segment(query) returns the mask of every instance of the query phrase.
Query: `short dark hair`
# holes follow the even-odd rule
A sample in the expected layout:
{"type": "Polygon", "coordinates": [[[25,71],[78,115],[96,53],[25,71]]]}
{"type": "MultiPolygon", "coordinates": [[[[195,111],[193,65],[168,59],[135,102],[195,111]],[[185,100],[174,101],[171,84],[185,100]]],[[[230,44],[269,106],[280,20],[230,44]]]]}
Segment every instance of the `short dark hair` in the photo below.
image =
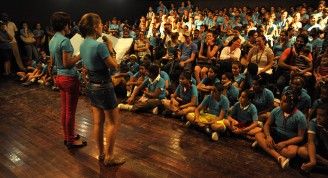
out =
{"type": "Polygon", "coordinates": [[[154,74],[152,75],[157,76],[159,73],[159,66],[155,65],[151,65],[148,70],[150,74],[154,74]]]}
{"type": "Polygon", "coordinates": [[[311,48],[308,46],[303,46],[300,51],[306,54],[310,54],[311,52],[311,48]]]}
{"type": "Polygon", "coordinates": [[[255,92],[252,90],[249,89],[242,91],[247,94],[246,95],[246,96],[248,100],[253,100],[255,97],[255,92]]]}
{"type": "Polygon", "coordinates": [[[55,32],[57,32],[61,31],[65,29],[66,25],[70,24],[70,17],[68,13],[64,12],[56,12],[54,13],[53,14],[51,20],[51,24],[55,32]]]}

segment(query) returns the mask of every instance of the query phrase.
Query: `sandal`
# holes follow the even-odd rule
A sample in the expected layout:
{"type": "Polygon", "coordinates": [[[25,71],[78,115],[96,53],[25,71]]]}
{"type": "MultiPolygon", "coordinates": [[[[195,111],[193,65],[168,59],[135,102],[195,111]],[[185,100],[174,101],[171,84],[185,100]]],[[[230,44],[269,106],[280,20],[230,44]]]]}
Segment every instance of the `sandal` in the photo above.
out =
{"type": "Polygon", "coordinates": [[[289,167],[289,163],[290,159],[288,158],[282,157],[284,156],[279,156],[278,158],[278,162],[281,166],[282,169],[285,169],[289,167]],[[283,162],[282,159],[285,159],[283,162]]]}
{"type": "Polygon", "coordinates": [[[114,158],[110,160],[111,159],[104,159],[104,164],[107,166],[114,166],[124,164],[126,160],[124,159],[126,158],[120,157],[116,158],[114,158]]]}

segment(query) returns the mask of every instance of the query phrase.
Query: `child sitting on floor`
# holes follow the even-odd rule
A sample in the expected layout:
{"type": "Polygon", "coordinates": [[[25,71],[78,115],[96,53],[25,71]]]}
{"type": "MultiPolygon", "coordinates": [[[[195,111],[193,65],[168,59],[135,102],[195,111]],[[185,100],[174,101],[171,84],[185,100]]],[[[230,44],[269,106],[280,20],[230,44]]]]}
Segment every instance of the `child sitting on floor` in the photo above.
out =
{"type": "Polygon", "coordinates": [[[193,83],[192,85],[191,75],[192,75],[190,71],[188,71],[184,70],[180,76],[179,79],[179,83],[180,83],[173,94],[171,94],[171,98],[170,100],[166,99],[163,101],[164,106],[166,109],[163,113],[164,116],[168,116],[171,114],[174,116],[181,116],[185,115],[190,112],[193,112],[198,104],[198,91],[195,85],[193,83]]]}
{"type": "Polygon", "coordinates": [[[166,89],[164,79],[160,77],[159,71],[159,67],[154,65],[153,65],[149,67],[149,78],[143,81],[143,83],[133,90],[133,92],[130,98],[128,98],[127,103],[129,104],[119,104],[118,107],[119,109],[123,109],[131,111],[149,111],[151,110],[153,114],[158,114],[158,106],[162,104],[162,100],[165,99],[166,93],[165,95],[166,89]],[[142,90],[143,94],[139,99],[135,101],[135,99],[137,95],[142,90]]]}
{"type": "Polygon", "coordinates": [[[225,125],[229,130],[238,135],[241,135],[251,140],[255,140],[255,134],[259,133],[262,129],[258,126],[258,119],[257,110],[254,104],[251,103],[255,96],[254,92],[250,90],[246,90],[241,93],[241,95],[239,98],[239,102],[235,103],[229,115],[225,121],[224,122],[225,125]]]}
{"type": "Polygon", "coordinates": [[[328,168],[328,112],[327,107],[328,109],[328,103],[324,104],[320,105],[317,110],[316,118],[311,120],[310,123],[308,130],[308,143],[298,149],[298,155],[304,159],[308,160],[308,162],[302,164],[301,168],[302,170],[308,172],[314,167],[319,164],[321,164],[327,168],[328,168]]]}
{"type": "Polygon", "coordinates": [[[211,133],[211,129],[213,131],[211,137],[212,135],[212,140],[217,141],[218,141],[220,132],[224,132],[226,129],[224,122],[224,119],[229,109],[229,101],[225,95],[223,95],[224,86],[220,83],[215,83],[213,87],[212,86],[211,94],[207,95],[202,102],[197,108],[194,113],[188,113],[186,117],[188,121],[186,124],[188,126],[191,124],[201,127],[201,128],[206,130],[207,133],[211,133]],[[204,108],[208,108],[208,113],[201,113],[201,112],[204,108]]]}
{"type": "Polygon", "coordinates": [[[130,97],[134,87],[137,86],[138,86],[143,83],[144,80],[148,78],[148,67],[150,66],[150,62],[148,61],[144,61],[146,62],[141,63],[139,67],[139,71],[132,76],[131,76],[129,81],[127,82],[126,83],[127,97],[130,97]]]}

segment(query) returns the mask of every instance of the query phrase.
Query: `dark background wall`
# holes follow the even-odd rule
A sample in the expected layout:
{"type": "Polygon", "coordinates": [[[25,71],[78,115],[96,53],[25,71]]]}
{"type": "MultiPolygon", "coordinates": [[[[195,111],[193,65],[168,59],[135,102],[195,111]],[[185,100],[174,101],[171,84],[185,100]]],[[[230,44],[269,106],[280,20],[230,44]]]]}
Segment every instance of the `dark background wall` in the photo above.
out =
{"type": "MultiPolygon", "coordinates": [[[[58,11],[63,11],[67,12],[71,15],[73,20],[79,20],[84,13],[91,12],[99,14],[103,20],[108,20],[115,16],[121,19],[128,18],[130,23],[146,14],[149,6],[156,8],[158,5],[159,0],[9,0],[1,5],[0,12],[5,12],[9,15],[11,20],[15,22],[17,26],[19,25],[22,20],[27,20],[31,26],[36,22],[40,21],[44,26],[49,24],[50,18],[52,13],[58,11]],[[25,9],[20,11],[17,7],[25,9]]],[[[254,7],[255,5],[260,6],[278,6],[287,7],[298,4],[305,1],[308,4],[316,5],[317,0],[310,1],[302,0],[250,0],[194,0],[193,3],[201,8],[207,7],[212,9],[236,6],[245,6],[254,7]]],[[[172,3],[176,4],[176,8],[180,6],[181,2],[180,0],[163,0],[164,4],[169,8],[169,4],[172,3]]]]}

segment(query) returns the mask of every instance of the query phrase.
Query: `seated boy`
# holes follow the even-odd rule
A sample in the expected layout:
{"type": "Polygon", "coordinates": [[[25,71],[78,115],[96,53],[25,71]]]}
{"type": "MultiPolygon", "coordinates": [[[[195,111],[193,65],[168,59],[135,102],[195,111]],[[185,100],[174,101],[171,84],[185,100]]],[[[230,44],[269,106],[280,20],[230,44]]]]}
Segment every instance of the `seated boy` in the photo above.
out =
{"type": "Polygon", "coordinates": [[[137,111],[141,110],[146,111],[152,110],[153,114],[158,114],[158,106],[162,104],[162,100],[165,99],[166,93],[165,95],[166,89],[164,79],[160,77],[159,72],[159,67],[154,65],[153,65],[149,67],[149,78],[143,81],[143,83],[136,88],[133,92],[130,98],[127,99],[128,104],[119,104],[118,107],[120,109],[124,109],[132,111],[137,111]],[[135,98],[139,92],[140,91],[144,92],[143,93],[142,97],[135,101],[135,98]]]}

